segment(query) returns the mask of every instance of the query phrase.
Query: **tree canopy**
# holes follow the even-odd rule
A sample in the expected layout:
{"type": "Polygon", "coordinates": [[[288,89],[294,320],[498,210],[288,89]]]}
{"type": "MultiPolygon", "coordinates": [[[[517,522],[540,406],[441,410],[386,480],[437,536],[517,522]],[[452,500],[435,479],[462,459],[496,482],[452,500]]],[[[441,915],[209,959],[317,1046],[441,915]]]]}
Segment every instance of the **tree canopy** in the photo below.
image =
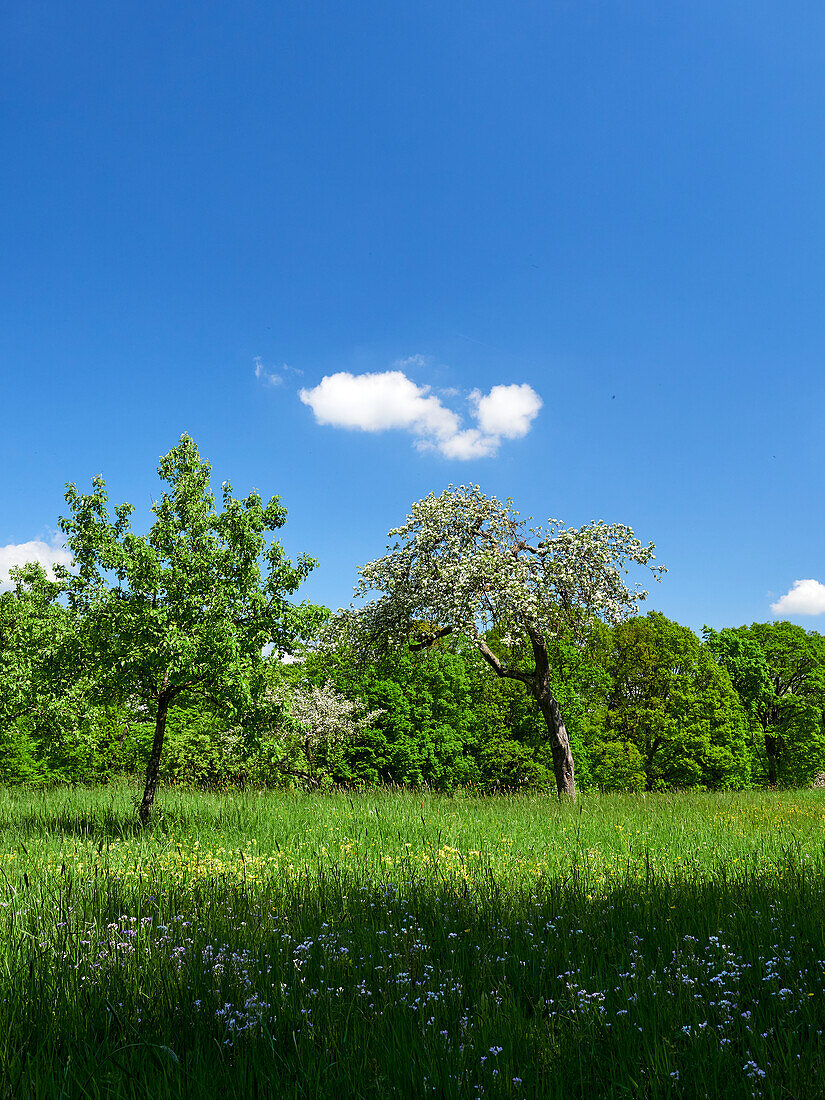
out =
{"type": "Polygon", "coordinates": [[[217,511],[210,487],[210,469],[191,438],[183,434],[178,445],[159,461],[158,474],[167,487],[152,507],[155,519],[147,535],[135,535],[130,528],[131,504],[120,504],[110,519],[105,479],[95,476],[90,494],[82,494],[70,483],[65,494],[71,513],[59,521],[73,559],[72,568],[56,567],[71,609],[77,615],[85,665],[93,670],[103,692],[111,696],[135,695],[154,714],[155,733],[140,811],[141,821],[149,821],[155,794],[168,710],[175,703],[200,694],[231,717],[253,708],[263,666],[263,650],[268,644],[288,653],[298,637],[313,634],[324,614],[306,602],[297,606],[287,601],[316,563],[307,554],[290,563],[278,541],[267,542],[267,534],[283,526],[287,513],[277,496],[265,503],[256,491],[239,501],[226,481],[222,488],[222,510],[217,511]]]}
{"type": "Polygon", "coordinates": [[[718,666],[693,632],[656,611],[618,625],[613,632],[613,647],[610,659],[610,688],[600,756],[615,759],[618,741],[628,759],[637,752],[639,784],[649,790],[698,786],[715,788],[741,785],[749,780],[747,722],[744,710],[726,672],[718,666]]]}
{"type": "Polygon", "coordinates": [[[762,738],[762,759],[770,786],[809,782],[825,761],[825,637],[785,621],[715,631],[705,627],[704,633],[709,649],[727,670],[762,738]]]}
{"type": "Polygon", "coordinates": [[[270,535],[287,517],[277,498],[236,500],[228,483],[217,506],[210,489],[210,471],[187,436],[159,465],[163,486],[147,534],[133,533],[130,505],[110,510],[104,479],[95,479],[87,495],[68,485],[69,514],[63,522],[75,563],[53,580],[37,562],[13,571],[11,590],[0,591],[0,780],[10,783],[99,782],[116,775],[145,776],[141,817],[148,822],[160,780],[208,787],[401,784],[449,790],[558,789],[642,790],[808,785],[825,770],[825,637],[784,621],[706,632],[704,641],[659,613],[632,615],[645,593],[624,578],[637,565],[654,570],[651,546],[640,546],[628,528],[595,524],[573,531],[554,521],[533,529],[512,508],[465,486],[418,502],[382,558],[361,570],[361,604],[331,619],[321,646],[314,639],[330,613],[293,599],[313,560],[303,556],[293,565],[270,535]]]}

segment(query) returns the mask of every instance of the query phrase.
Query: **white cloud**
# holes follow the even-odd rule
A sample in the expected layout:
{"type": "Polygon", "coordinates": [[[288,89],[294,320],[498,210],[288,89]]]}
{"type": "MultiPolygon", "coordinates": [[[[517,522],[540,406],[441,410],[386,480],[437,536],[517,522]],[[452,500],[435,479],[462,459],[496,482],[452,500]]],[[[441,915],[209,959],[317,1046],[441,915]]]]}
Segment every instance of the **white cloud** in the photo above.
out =
{"type": "Polygon", "coordinates": [[[533,420],[537,415],[543,403],[538,394],[527,384],[494,385],[488,395],[483,395],[477,390],[472,391],[470,399],[475,408],[475,415],[481,431],[486,435],[512,439],[524,437],[529,431],[533,420]]]}
{"type": "Polygon", "coordinates": [[[495,457],[501,441],[497,436],[486,435],[477,429],[465,429],[442,441],[439,446],[439,450],[445,457],[463,460],[486,457],[495,457]]]}
{"type": "Polygon", "coordinates": [[[437,450],[447,458],[463,460],[494,456],[498,451],[502,438],[514,439],[526,435],[542,404],[541,398],[527,384],[494,386],[488,395],[475,390],[469,395],[470,409],[479,427],[462,428],[460,417],[444,405],[439,397],[431,393],[431,387],[414,383],[400,369],[359,375],[343,372],[323,377],[317,387],[299,390],[300,400],[311,408],[319,424],[371,432],[399,429],[407,431],[415,437],[417,450],[437,450]]]}
{"type": "Polygon", "coordinates": [[[803,579],[794,581],[791,590],[770,606],[775,615],[816,615],[825,613],[825,584],[813,579],[803,579]]]}
{"type": "Polygon", "coordinates": [[[40,540],[33,540],[19,544],[10,544],[0,547],[0,589],[13,587],[10,575],[10,568],[24,565],[30,562],[40,562],[46,569],[48,574],[53,577],[51,566],[55,563],[70,565],[72,558],[71,553],[56,541],[50,544],[40,540]]]}
{"type": "Polygon", "coordinates": [[[403,372],[397,370],[359,375],[343,372],[324,377],[315,388],[299,390],[300,400],[311,407],[319,424],[375,432],[394,428],[407,430],[420,437],[440,439],[448,438],[457,432],[459,421],[453,412],[442,405],[438,397],[429,395],[429,386],[417,386],[403,372]]]}

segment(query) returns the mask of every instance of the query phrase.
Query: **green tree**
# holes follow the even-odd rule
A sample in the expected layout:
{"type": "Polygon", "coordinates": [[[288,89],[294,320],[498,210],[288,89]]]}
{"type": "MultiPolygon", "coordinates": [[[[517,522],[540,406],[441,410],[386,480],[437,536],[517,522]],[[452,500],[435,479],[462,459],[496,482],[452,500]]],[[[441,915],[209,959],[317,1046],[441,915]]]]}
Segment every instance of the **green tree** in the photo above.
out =
{"type": "Polygon", "coordinates": [[[159,461],[158,474],[168,487],[152,506],[155,519],[147,535],[132,534],[130,527],[131,504],[118,505],[111,520],[104,478],[93,478],[91,494],[82,494],[70,483],[65,496],[71,513],[59,521],[73,557],[73,569],[56,569],[77,619],[84,663],[94,674],[102,697],[135,696],[152,714],[154,733],[139,816],[144,825],[151,819],[169,708],[202,695],[230,722],[255,711],[258,691],[263,682],[265,645],[288,653],[298,637],[316,631],[324,614],[309,604],[294,605],[287,601],[316,563],[304,554],[292,565],[277,540],[267,543],[267,534],[284,525],[287,513],[276,496],[265,505],[257,492],[237,501],[228,482],[223,483],[221,512],[210,489],[210,468],[189,436],[183,435],[178,445],[159,461]]]}
{"type": "MultiPolygon", "coordinates": [[[[638,755],[600,748],[597,769],[603,787],[612,785],[606,771],[617,765],[629,778],[641,767],[647,789],[704,787],[713,788],[747,785],[749,774],[747,720],[728,676],[702,647],[693,632],[655,611],[617,626],[613,632],[613,650],[610,662],[612,681],[603,731],[604,741],[633,745],[638,755]]],[[[628,778],[629,786],[636,786],[637,780],[628,778]]]]}
{"type": "Polygon", "coordinates": [[[47,688],[52,654],[64,633],[66,612],[57,602],[59,585],[48,580],[42,566],[33,564],[13,570],[14,589],[0,593],[0,754],[0,777],[7,782],[19,779],[35,779],[39,770],[35,729],[40,725],[45,714],[51,715],[54,709],[54,693],[47,688]]]}
{"type": "Polygon", "coordinates": [[[31,563],[11,571],[14,588],[0,594],[0,776],[5,781],[47,782],[59,780],[77,781],[93,777],[118,726],[117,717],[99,706],[90,680],[78,669],[75,615],[59,601],[60,585],[48,578],[41,564],[31,563]]]}
{"type": "Polygon", "coordinates": [[[822,726],[825,707],[825,636],[785,621],[715,631],[705,626],[704,634],[708,648],[722,666],[726,668],[745,708],[759,732],[761,744],[759,756],[764,764],[767,782],[771,786],[808,783],[825,764],[825,731],[822,726]]]}
{"type": "MultiPolygon", "coordinates": [[[[339,691],[380,711],[371,726],[349,740],[336,777],[339,782],[366,784],[385,782],[450,790],[464,786],[480,786],[489,790],[546,787],[554,783],[553,764],[542,715],[517,681],[494,676],[473,645],[461,636],[450,635],[421,650],[391,649],[373,663],[361,661],[358,652],[341,646],[333,652],[310,655],[304,669],[318,684],[331,677],[339,691]]],[[[577,782],[587,788],[589,780],[587,757],[579,736],[580,699],[564,684],[556,690],[567,714],[571,715],[570,742],[575,755],[577,782]]],[[[491,636],[487,642],[499,649],[501,641],[491,636]]],[[[506,646],[507,662],[518,659],[506,646]]]]}
{"type": "Polygon", "coordinates": [[[363,704],[373,716],[371,722],[362,726],[357,735],[346,739],[345,751],[339,755],[335,777],[339,782],[361,784],[392,783],[448,789],[476,780],[477,774],[472,753],[478,736],[474,691],[477,670],[469,667],[464,653],[458,652],[452,638],[425,651],[393,650],[383,654],[374,662],[363,662],[355,649],[341,645],[336,651],[312,654],[306,662],[306,674],[318,684],[329,678],[340,693],[363,704]]]}

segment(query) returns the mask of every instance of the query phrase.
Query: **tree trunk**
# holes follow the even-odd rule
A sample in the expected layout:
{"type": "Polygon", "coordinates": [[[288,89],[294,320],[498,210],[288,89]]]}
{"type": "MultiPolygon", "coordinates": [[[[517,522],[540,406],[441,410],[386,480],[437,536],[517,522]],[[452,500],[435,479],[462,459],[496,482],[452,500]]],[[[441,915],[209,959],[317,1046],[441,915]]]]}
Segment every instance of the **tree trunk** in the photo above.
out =
{"type": "Polygon", "coordinates": [[[771,736],[766,731],[764,738],[768,770],[769,787],[776,788],[778,777],[777,758],[778,760],[778,740],[775,736],[771,736]]]}
{"type": "Polygon", "coordinates": [[[548,688],[541,690],[537,687],[534,693],[549,731],[557,789],[559,797],[566,796],[575,799],[574,761],[566,729],[558,703],[548,688]]]}
{"type": "Polygon", "coordinates": [[[575,801],[574,762],[568,736],[559,705],[552,692],[550,663],[544,636],[538,631],[528,630],[531,641],[535,663],[535,671],[531,679],[530,688],[536,699],[546,723],[550,737],[556,783],[559,797],[566,796],[575,801]]]}
{"type": "Polygon", "coordinates": [[[575,800],[574,762],[566,729],[558,703],[552,692],[549,658],[545,641],[542,633],[528,628],[528,634],[531,640],[535,662],[535,671],[527,672],[506,668],[496,655],[491,651],[482,638],[477,641],[481,655],[499,676],[515,679],[525,685],[535,698],[547,725],[553,758],[554,770],[559,797],[566,796],[575,800]]]}
{"type": "Polygon", "coordinates": [[[152,813],[152,809],[159,778],[159,767],[165,731],[168,709],[171,698],[162,694],[158,701],[158,707],[156,715],[156,725],[152,748],[147,766],[145,788],[139,811],[139,820],[144,827],[149,824],[152,813]]]}

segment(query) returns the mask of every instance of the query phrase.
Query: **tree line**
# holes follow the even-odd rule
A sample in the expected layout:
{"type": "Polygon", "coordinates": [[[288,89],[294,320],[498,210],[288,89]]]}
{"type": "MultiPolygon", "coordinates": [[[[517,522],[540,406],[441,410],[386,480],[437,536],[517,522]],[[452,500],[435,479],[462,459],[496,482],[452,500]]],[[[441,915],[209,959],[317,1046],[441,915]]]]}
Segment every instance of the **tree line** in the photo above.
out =
{"type": "Polygon", "coordinates": [[[104,480],[96,477],[88,494],[67,486],[68,515],[59,521],[74,563],[49,575],[34,563],[14,572],[13,589],[0,593],[0,782],[103,782],[120,773],[146,777],[139,816],[148,823],[160,781],[212,785],[425,785],[444,790],[582,789],[621,790],[715,789],[810,784],[825,768],[825,637],[785,621],[695,633],[657,612],[638,613],[646,592],[624,580],[632,571],[662,574],[652,552],[625,526],[594,523],[575,530],[555,521],[530,529],[512,506],[464,485],[418,501],[382,557],[361,568],[358,604],[337,614],[293,597],[315,564],[306,554],[293,563],[270,535],[284,525],[287,513],[277,496],[265,503],[256,492],[239,501],[225,482],[219,507],[210,488],[210,468],[186,435],[157,468],[166,487],[153,506],[154,521],[145,536],[132,532],[130,505],[110,509],[104,480]]]}

